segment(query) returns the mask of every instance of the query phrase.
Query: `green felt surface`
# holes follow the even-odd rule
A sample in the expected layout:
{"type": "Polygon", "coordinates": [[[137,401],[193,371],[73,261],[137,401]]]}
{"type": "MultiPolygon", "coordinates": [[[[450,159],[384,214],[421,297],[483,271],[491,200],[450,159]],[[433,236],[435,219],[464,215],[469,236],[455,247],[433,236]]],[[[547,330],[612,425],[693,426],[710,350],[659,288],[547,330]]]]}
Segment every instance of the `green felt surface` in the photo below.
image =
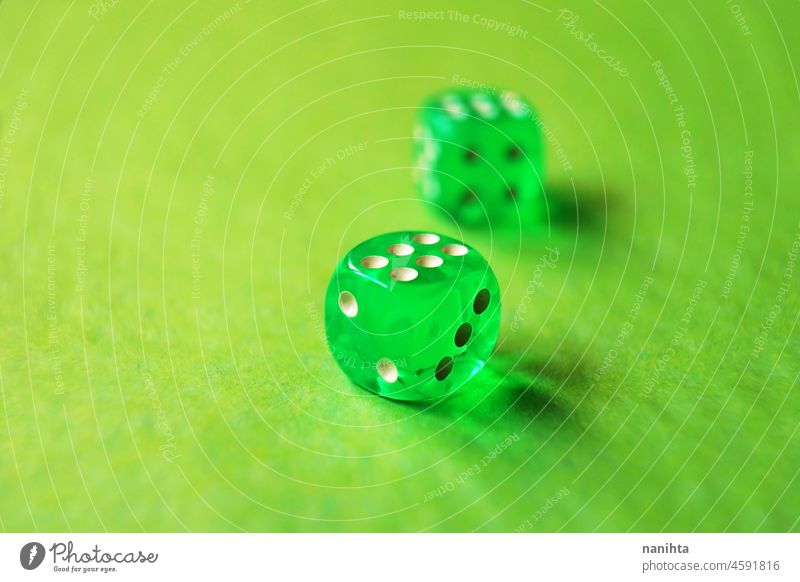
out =
{"type": "Polygon", "coordinates": [[[0,8],[0,530],[227,531],[473,530],[588,531],[800,531],[798,272],[800,184],[797,2],[586,2],[562,4],[515,1],[475,3],[434,2],[70,2],[10,0],[0,8]],[[324,288],[337,261],[350,247],[375,234],[402,229],[435,230],[466,240],[487,256],[499,278],[504,308],[500,342],[487,370],[461,396],[427,407],[389,402],[350,385],[327,352],[322,325],[324,288]],[[430,93],[463,82],[515,89],[533,100],[545,123],[551,220],[537,236],[461,231],[424,207],[413,191],[411,137],[416,106],[430,93]],[[407,13],[427,7],[444,12],[418,22],[407,13]]]}

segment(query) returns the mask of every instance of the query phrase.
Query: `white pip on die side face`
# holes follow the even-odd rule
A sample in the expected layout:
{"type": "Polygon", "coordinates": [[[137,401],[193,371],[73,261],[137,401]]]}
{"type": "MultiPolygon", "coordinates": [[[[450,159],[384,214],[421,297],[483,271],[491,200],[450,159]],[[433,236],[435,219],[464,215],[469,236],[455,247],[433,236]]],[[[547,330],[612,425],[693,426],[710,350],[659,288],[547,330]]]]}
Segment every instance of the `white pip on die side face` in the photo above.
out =
{"type": "Polygon", "coordinates": [[[421,146],[415,161],[414,174],[414,180],[421,185],[421,189],[424,197],[429,200],[435,200],[440,194],[441,187],[438,181],[434,179],[432,170],[441,151],[441,145],[434,137],[429,129],[421,124],[417,123],[414,130],[414,137],[421,146]]]}

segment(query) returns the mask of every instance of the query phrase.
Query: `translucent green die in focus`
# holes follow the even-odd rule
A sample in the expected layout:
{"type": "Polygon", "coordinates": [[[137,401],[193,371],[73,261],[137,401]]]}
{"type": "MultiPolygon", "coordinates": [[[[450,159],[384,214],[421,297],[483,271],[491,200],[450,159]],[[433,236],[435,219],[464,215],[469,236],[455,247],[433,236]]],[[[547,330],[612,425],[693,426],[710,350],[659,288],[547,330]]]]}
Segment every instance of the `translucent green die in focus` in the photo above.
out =
{"type": "Polygon", "coordinates": [[[414,147],[416,179],[421,196],[461,224],[469,226],[522,226],[526,228],[540,224],[545,216],[543,189],[543,141],[538,116],[532,106],[517,94],[507,91],[462,89],[449,90],[432,96],[421,107],[415,132],[414,147]]]}
{"type": "Polygon", "coordinates": [[[419,232],[395,232],[374,237],[353,248],[340,262],[327,288],[325,304],[325,323],[329,346],[340,367],[354,383],[388,398],[404,400],[432,400],[452,393],[480,370],[491,353],[497,340],[500,318],[500,297],[498,283],[487,261],[473,248],[459,241],[438,234],[419,232]]]}

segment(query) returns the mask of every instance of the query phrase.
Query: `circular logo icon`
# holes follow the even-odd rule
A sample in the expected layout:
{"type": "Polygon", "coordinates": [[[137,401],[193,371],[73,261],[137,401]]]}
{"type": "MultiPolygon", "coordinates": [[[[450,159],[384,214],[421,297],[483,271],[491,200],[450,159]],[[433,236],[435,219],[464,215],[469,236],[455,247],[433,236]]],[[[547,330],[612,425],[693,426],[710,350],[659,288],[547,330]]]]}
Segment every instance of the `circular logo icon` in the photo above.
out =
{"type": "Polygon", "coordinates": [[[23,546],[20,552],[20,562],[23,568],[27,570],[33,570],[40,566],[45,557],[45,549],[43,545],[37,542],[30,542],[23,546]]]}

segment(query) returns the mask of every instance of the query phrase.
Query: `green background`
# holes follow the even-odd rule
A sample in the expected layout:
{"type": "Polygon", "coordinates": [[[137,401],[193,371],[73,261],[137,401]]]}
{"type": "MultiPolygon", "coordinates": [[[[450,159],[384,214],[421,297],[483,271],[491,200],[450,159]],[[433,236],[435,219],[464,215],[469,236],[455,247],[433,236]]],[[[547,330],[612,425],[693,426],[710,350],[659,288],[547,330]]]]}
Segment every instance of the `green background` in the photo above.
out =
{"type": "Polygon", "coordinates": [[[522,2],[460,3],[450,2],[67,2],[14,0],[0,6],[0,530],[226,531],[255,530],[799,531],[800,510],[798,271],[800,131],[796,2],[522,2]],[[491,261],[501,285],[504,309],[500,343],[488,369],[458,397],[427,407],[392,403],[350,385],[327,352],[322,324],[323,291],[339,256],[370,235],[407,228],[440,231],[468,241],[491,261]],[[430,212],[414,195],[410,136],[416,107],[429,93],[461,82],[515,89],[535,102],[547,129],[548,198],[556,212],[536,236],[462,231],[430,212]],[[443,19],[412,20],[406,12],[443,9],[443,19]]]}

